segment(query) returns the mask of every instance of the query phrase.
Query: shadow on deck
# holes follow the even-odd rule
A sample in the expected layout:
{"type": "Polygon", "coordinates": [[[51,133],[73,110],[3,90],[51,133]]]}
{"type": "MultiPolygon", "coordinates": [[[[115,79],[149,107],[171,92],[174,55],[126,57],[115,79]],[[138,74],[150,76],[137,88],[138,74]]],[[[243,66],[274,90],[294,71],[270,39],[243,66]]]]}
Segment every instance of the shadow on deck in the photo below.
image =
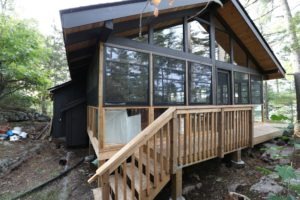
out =
{"type": "Polygon", "coordinates": [[[265,122],[265,123],[260,122],[256,122],[255,124],[254,122],[254,145],[256,145],[273,139],[277,137],[278,137],[282,136],[284,129],[285,128],[289,125],[281,123],[269,123],[265,122]]]}

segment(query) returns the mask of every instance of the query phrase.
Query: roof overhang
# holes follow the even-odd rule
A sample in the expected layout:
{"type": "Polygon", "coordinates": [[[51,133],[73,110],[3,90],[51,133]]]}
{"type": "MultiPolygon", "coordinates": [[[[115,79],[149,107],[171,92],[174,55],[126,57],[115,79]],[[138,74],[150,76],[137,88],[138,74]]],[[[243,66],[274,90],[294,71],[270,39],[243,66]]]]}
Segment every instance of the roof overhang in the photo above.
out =
{"type": "MultiPolygon", "coordinates": [[[[128,0],[119,2],[102,4],[63,10],[60,12],[69,68],[72,79],[76,77],[82,77],[82,73],[85,73],[91,61],[99,41],[106,41],[109,35],[113,32],[114,26],[119,28],[123,24],[128,25],[127,21],[137,21],[144,7],[143,17],[152,16],[154,11],[148,5],[145,9],[146,0],[128,0]]],[[[265,79],[283,78],[285,74],[285,71],[276,57],[274,53],[240,3],[236,0],[223,0],[224,6],[217,9],[217,12],[230,27],[253,56],[259,65],[263,74],[265,75],[265,79]]],[[[210,1],[208,0],[178,0],[174,1],[174,5],[170,7],[167,0],[163,0],[159,6],[160,13],[159,17],[169,13],[175,13],[192,10],[196,10],[210,1]]],[[[218,0],[214,1],[220,3],[218,0]]]]}

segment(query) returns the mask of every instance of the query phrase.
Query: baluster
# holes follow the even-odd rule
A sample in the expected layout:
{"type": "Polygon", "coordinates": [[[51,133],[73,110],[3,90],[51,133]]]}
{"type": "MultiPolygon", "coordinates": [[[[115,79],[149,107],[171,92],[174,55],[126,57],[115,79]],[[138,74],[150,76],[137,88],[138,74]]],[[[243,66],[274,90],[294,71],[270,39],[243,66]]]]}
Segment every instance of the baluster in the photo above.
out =
{"type": "Polygon", "coordinates": [[[139,159],[138,163],[139,173],[139,192],[140,190],[139,196],[139,200],[143,199],[142,198],[143,189],[142,185],[144,180],[143,179],[143,167],[142,162],[144,158],[143,157],[143,147],[140,147],[139,150],[139,159]]]}
{"type": "Polygon", "coordinates": [[[211,157],[211,150],[210,143],[211,139],[210,128],[210,113],[206,113],[207,115],[206,127],[207,131],[206,129],[207,135],[207,157],[211,157]]]}
{"type": "Polygon", "coordinates": [[[212,155],[210,156],[214,156],[215,154],[215,152],[214,147],[215,149],[214,140],[215,129],[214,125],[215,121],[214,123],[214,112],[212,112],[211,115],[211,143],[212,155]]]}
{"type": "Polygon", "coordinates": [[[102,175],[102,190],[103,200],[109,200],[110,187],[109,184],[109,173],[108,171],[102,175]]]}
{"type": "Polygon", "coordinates": [[[201,113],[199,113],[198,116],[198,160],[202,160],[202,156],[200,155],[202,155],[202,151],[201,138],[202,137],[201,130],[201,113]]]}
{"type": "Polygon", "coordinates": [[[154,188],[156,188],[158,183],[158,179],[157,166],[157,157],[156,142],[156,135],[154,135],[153,138],[153,147],[154,157],[153,155],[154,163],[154,188]]]}
{"type": "Polygon", "coordinates": [[[166,140],[166,154],[167,152],[166,161],[166,168],[165,170],[168,175],[169,173],[169,167],[170,151],[170,124],[168,121],[167,125],[166,140]]]}
{"type": "Polygon", "coordinates": [[[115,193],[115,199],[118,199],[118,195],[119,197],[118,192],[118,167],[115,171],[114,182],[115,180],[115,189],[114,187],[115,193]]]}
{"type": "Polygon", "coordinates": [[[136,199],[135,198],[135,158],[134,153],[131,157],[131,192],[132,200],[136,199]]]}
{"type": "Polygon", "coordinates": [[[150,194],[150,154],[149,141],[147,141],[146,144],[146,171],[147,187],[146,192],[148,197],[150,194]]]}
{"type": "Polygon", "coordinates": [[[177,133],[178,137],[178,164],[181,165],[182,163],[181,148],[181,132],[182,126],[181,119],[181,115],[178,115],[179,119],[178,120],[178,135],[177,133]]]}
{"type": "Polygon", "coordinates": [[[187,135],[188,137],[187,128],[188,130],[187,126],[188,128],[187,120],[188,122],[187,118],[187,114],[185,115],[184,130],[184,148],[183,146],[184,150],[183,148],[184,151],[184,155],[183,160],[184,164],[187,164],[187,135]]]}
{"type": "Polygon", "coordinates": [[[127,177],[126,170],[127,172],[127,167],[126,163],[127,164],[125,160],[123,163],[123,199],[126,200],[127,198],[127,189],[126,191],[127,187],[127,180],[126,175],[127,177]]]}
{"type": "Polygon", "coordinates": [[[197,157],[195,156],[197,155],[196,150],[196,141],[197,137],[196,139],[197,131],[196,133],[197,129],[196,127],[197,125],[197,119],[196,114],[193,114],[193,124],[192,122],[193,128],[193,161],[195,162],[197,161],[197,157]]]}
{"type": "Polygon", "coordinates": [[[206,113],[203,113],[203,142],[202,140],[203,146],[203,159],[206,159],[207,158],[206,154],[207,156],[206,152],[207,154],[206,140],[207,140],[206,129],[206,113]]]}
{"type": "Polygon", "coordinates": [[[159,133],[160,141],[160,181],[162,181],[163,177],[163,161],[164,163],[163,159],[163,155],[164,149],[163,145],[164,147],[163,142],[163,131],[164,130],[160,129],[160,135],[159,133]]]}

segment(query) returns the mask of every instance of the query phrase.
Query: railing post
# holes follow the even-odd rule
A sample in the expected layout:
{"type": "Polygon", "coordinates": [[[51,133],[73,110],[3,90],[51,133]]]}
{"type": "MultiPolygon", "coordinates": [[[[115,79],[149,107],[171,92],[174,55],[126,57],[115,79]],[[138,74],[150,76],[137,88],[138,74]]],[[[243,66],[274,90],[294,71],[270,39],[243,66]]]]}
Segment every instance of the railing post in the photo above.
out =
{"type": "Polygon", "coordinates": [[[110,189],[109,184],[109,172],[107,172],[103,174],[102,177],[102,194],[103,200],[109,200],[110,189]]]}
{"type": "Polygon", "coordinates": [[[249,147],[253,148],[254,146],[254,108],[253,106],[249,112],[249,130],[250,128],[249,133],[249,147]]]}
{"type": "Polygon", "coordinates": [[[225,127],[224,123],[225,119],[224,121],[225,114],[224,113],[224,108],[221,108],[221,110],[219,122],[219,129],[218,134],[219,132],[218,148],[218,157],[223,158],[224,156],[224,141],[223,143],[224,139],[225,127]]]}
{"type": "Polygon", "coordinates": [[[171,179],[172,195],[172,199],[175,200],[181,197],[182,195],[182,169],[179,169],[178,166],[178,145],[180,145],[178,139],[179,130],[178,129],[178,123],[180,123],[178,119],[178,117],[176,113],[174,113],[172,121],[172,134],[170,138],[171,142],[170,143],[171,152],[170,150],[171,157],[170,155],[170,169],[171,179]]]}
{"type": "Polygon", "coordinates": [[[179,128],[178,123],[179,123],[177,114],[175,112],[172,119],[172,128],[170,140],[170,174],[172,174],[176,173],[178,166],[177,160],[178,154],[177,156],[178,144],[178,135],[179,133],[178,126],[179,128]]]}

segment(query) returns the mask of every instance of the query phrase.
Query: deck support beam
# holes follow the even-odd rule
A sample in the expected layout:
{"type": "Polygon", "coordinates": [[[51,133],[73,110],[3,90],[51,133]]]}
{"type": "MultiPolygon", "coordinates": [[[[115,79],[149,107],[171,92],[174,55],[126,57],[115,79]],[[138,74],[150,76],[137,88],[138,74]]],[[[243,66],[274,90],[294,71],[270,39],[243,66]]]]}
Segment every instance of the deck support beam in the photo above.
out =
{"type": "Polygon", "coordinates": [[[176,173],[171,175],[171,185],[172,197],[171,195],[172,200],[177,200],[182,198],[182,169],[180,168],[181,169],[177,169],[176,173]]]}

